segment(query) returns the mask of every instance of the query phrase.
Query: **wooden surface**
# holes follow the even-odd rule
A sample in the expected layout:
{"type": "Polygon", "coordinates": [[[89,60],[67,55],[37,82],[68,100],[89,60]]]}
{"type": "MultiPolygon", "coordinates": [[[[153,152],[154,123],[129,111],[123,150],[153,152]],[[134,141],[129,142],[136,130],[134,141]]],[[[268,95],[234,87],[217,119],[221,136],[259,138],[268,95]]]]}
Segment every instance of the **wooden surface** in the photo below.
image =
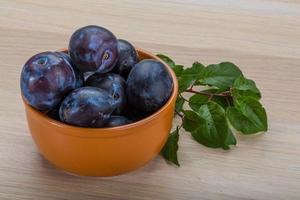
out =
{"type": "Polygon", "coordinates": [[[296,0],[164,0],[143,1],[139,0],[127,1],[43,1],[0,0],[0,132],[0,199],[157,199],[300,199],[300,49],[300,2],[296,0]],[[89,178],[72,176],[56,169],[40,156],[29,134],[19,93],[19,77],[22,66],[29,57],[38,52],[66,47],[70,36],[75,29],[88,24],[97,24],[107,27],[119,37],[127,39],[136,45],[156,53],[160,52],[170,55],[179,63],[189,65],[196,60],[208,64],[227,60],[238,64],[249,78],[255,79],[263,94],[263,101],[269,117],[269,131],[265,134],[248,137],[238,136],[238,145],[230,151],[209,149],[196,143],[187,133],[181,132],[179,156],[182,166],[178,168],[167,165],[160,156],[143,168],[125,175],[108,178],[89,178]]]}

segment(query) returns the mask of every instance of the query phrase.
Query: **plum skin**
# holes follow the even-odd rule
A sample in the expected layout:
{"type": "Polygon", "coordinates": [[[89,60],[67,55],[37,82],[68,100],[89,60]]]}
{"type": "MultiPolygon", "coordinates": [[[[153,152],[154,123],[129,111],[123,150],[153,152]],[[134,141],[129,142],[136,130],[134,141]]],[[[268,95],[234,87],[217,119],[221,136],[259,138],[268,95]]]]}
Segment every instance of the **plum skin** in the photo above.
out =
{"type": "Polygon", "coordinates": [[[75,65],[71,59],[68,53],[62,52],[55,52],[57,53],[67,62],[71,65],[74,71],[76,79],[76,84],[75,88],[78,88],[83,86],[84,82],[84,77],[82,72],[80,71],[79,70],[75,65]]]}
{"type": "Polygon", "coordinates": [[[47,116],[55,120],[60,121],[59,116],[59,106],[57,106],[57,107],[47,111],[45,113],[47,116]]]}
{"type": "Polygon", "coordinates": [[[111,70],[115,65],[118,59],[118,53],[117,40],[113,33],[106,29],[100,26],[90,25],[81,28],[75,31],[71,37],[69,43],[69,53],[74,63],[82,73],[83,72],[93,71],[101,73],[105,73],[111,70]]]}
{"type": "Polygon", "coordinates": [[[123,116],[111,116],[107,122],[106,125],[106,127],[115,127],[123,125],[131,123],[130,122],[130,120],[123,116]]]}
{"type": "Polygon", "coordinates": [[[129,74],[131,70],[138,61],[138,55],[133,45],[127,41],[122,39],[118,39],[118,48],[119,58],[117,63],[113,70],[114,73],[116,73],[127,79],[128,75],[129,74]]]}
{"type": "Polygon", "coordinates": [[[120,114],[130,120],[131,122],[135,122],[143,119],[152,114],[152,112],[147,112],[139,110],[132,106],[127,104],[122,113],[120,114]]]}
{"type": "Polygon", "coordinates": [[[115,104],[116,109],[114,113],[119,114],[123,111],[124,107],[126,106],[127,100],[125,92],[126,88],[126,83],[124,79],[120,76],[116,74],[110,73],[103,74],[97,73],[95,73],[88,78],[85,83],[86,86],[91,86],[100,88],[106,90],[113,97],[114,101],[114,106],[115,104]]]}
{"type": "Polygon", "coordinates": [[[33,107],[41,111],[49,110],[54,108],[58,105],[68,92],[76,88],[76,79],[74,71],[71,65],[63,59],[62,60],[61,56],[54,52],[43,52],[33,56],[27,61],[23,67],[21,74],[20,83],[21,91],[25,101],[33,107]]]}
{"type": "Polygon", "coordinates": [[[68,124],[84,127],[103,127],[106,123],[110,117],[111,113],[113,112],[115,108],[113,104],[113,100],[109,94],[109,93],[102,89],[94,87],[81,87],[71,92],[63,101],[59,109],[59,114],[60,120],[68,124]]]}
{"type": "Polygon", "coordinates": [[[173,88],[173,83],[172,78],[167,68],[160,62],[156,60],[152,59],[145,59],[136,64],[134,68],[131,71],[127,79],[127,87],[126,91],[128,99],[130,105],[142,111],[150,112],[158,109],[163,106],[170,96],[172,92],[173,88]]]}

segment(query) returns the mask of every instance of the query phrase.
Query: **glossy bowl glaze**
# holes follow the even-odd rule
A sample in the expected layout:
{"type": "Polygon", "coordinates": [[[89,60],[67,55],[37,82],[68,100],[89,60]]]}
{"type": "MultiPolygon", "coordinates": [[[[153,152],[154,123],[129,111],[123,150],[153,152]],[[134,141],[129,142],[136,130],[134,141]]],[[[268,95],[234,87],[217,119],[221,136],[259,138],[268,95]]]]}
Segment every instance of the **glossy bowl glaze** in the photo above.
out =
{"type": "Polygon", "coordinates": [[[148,117],[134,123],[117,127],[109,128],[84,128],[71,126],[55,120],[36,110],[29,105],[24,101],[24,103],[29,130],[41,154],[52,163],[59,168],[78,175],[89,176],[112,176],[128,172],[136,169],[146,164],[158,155],[166,141],[171,128],[178,89],[176,77],[171,68],[156,56],[148,52],[141,49],[137,49],[140,60],[150,58],[161,61],[169,71],[172,77],[174,85],[171,96],[164,106],[148,117]]]}

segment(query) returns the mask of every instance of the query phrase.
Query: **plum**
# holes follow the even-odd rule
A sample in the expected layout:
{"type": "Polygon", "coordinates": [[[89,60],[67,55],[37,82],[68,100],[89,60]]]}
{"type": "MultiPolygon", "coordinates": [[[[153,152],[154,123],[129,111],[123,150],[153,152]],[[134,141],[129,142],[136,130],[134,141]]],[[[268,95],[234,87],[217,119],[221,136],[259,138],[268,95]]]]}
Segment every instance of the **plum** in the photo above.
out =
{"type": "Polygon", "coordinates": [[[59,106],[57,106],[57,107],[52,109],[45,112],[46,115],[53,119],[60,121],[59,116],[59,106]]]}
{"type": "Polygon", "coordinates": [[[59,110],[59,114],[60,120],[68,124],[84,127],[102,127],[106,124],[115,108],[113,104],[113,100],[110,94],[104,90],[99,88],[93,87],[83,87],[76,89],[69,94],[62,102],[59,110]]]}
{"type": "Polygon", "coordinates": [[[86,72],[84,73],[83,74],[85,82],[89,77],[95,73],[96,72],[86,72]]]}
{"type": "Polygon", "coordinates": [[[113,70],[113,72],[118,74],[127,79],[128,75],[132,68],[138,61],[138,56],[136,51],[132,44],[127,41],[122,39],[118,39],[118,48],[119,58],[117,63],[113,70]]]}
{"type": "Polygon", "coordinates": [[[131,122],[135,122],[147,117],[147,116],[151,115],[151,112],[147,112],[139,110],[134,107],[131,107],[133,106],[127,104],[122,113],[120,114],[130,120],[131,122]]]}
{"type": "Polygon", "coordinates": [[[76,77],[73,69],[71,65],[62,58],[57,53],[53,52],[43,52],[33,56],[27,61],[23,67],[21,74],[20,83],[21,91],[25,101],[33,107],[41,111],[49,110],[54,108],[58,105],[68,92],[76,88],[76,77]]]}
{"type": "Polygon", "coordinates": [[[108,127],[114,127],[124,125],[130,123],[130,119],[129,121],[126,117],[122,116],[111,116],[106,125],[108,127]]]}
{"type": "Polygon", "coordinates": [[[76,80],[76,86],[74,87],[78,88],[82,86],[83,86],[84,81],[83,72],[82,74],[72,61],[69,55],[70,54],[68,54],[64,52],[55,52],[58,53],[67,63],[68,61],[73,68],[75,74],[76,80]]]}
{"type": "Polygon", "coordinates": [[[74,63],[78,68],[81,72],[96,71],[100,73],[105,73],[111,70],[115,65],[118,59],[118,51],[117,40],[113,33],[106,29],[100,26],[90,25],[81,28],[74,32],[70,39],[69,44],[69,53],[74,63]]]}
{"type": "Polygon", "coordinates": [[[127,87],[126,91],[128,99],[130,105],[140,110],[148,112],[157,110],[164,105],[169,98],[171,94],[173,89],[173,85],[172,78],[166,67],[160,62],[156,60],[150,59],[145,59],[136,64],[133,68],[129,74],[127,81],[127,87]]]}
{"type": "Polygon", "coordinates": [[[126,85],[126,83],[124,79],[120,76],[116,74],[110,73],[104,74],[96,73],[92,75],[85,81],[86,86],[91,86],[100,88],[105,90],[110,93],[114,100],[114,104],[116,107],[115,114],[120,114],[125,106],[127,101],[125,93],[126,85]]]}

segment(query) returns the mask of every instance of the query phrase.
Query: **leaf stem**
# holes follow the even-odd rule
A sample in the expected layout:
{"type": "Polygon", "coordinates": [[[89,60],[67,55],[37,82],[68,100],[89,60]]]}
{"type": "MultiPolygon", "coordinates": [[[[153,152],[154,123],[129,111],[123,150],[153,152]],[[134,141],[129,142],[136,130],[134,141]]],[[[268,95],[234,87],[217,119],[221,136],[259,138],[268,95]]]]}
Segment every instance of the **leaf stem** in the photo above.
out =
{"type": "Polygon", "coordinates": [[[177,126],[178,130],[180,130],[183,126],[184,115],[181,113],[175,110],[176,114],[181,118],[181,122],[180,126],[177,126]]]}
{"type": "Polygon", "coordinates": [[[178,130],[179,130],[183,127],[183,123],[182,122],[180,126],[178,126],[178,130]]]}
{"type": "Polygon", "coordinates": [[[189,102],[191,102],[189,100],[182,96],[182,94],[179,94],[179,95],[184,101],[189,102]]]}
{"type": "Polygon", "coordinates": [[[175,111],[178,116],[180,116],[181,119],[185,118],[184,117],[184,115],[176,110],[175,111]]]}
{"type": "Polygon", "coordinates": [[[226,91],[221,93],[209,93],[201,91],[196,91],[191,88],[186,90],[185,91],[185,92],[189,92],[191,93],[203,95],[211,97],[212,96],[217,96],[226,97],[231,96],[231,92],[230,91],[226,91]]]}
{"type": "Polygon", "coordinates": [[[227,98],[230,96],[225,97],[225,99],[227,103],[228,107],[229,106],[231,105],[229,99],[227,98]]]}

